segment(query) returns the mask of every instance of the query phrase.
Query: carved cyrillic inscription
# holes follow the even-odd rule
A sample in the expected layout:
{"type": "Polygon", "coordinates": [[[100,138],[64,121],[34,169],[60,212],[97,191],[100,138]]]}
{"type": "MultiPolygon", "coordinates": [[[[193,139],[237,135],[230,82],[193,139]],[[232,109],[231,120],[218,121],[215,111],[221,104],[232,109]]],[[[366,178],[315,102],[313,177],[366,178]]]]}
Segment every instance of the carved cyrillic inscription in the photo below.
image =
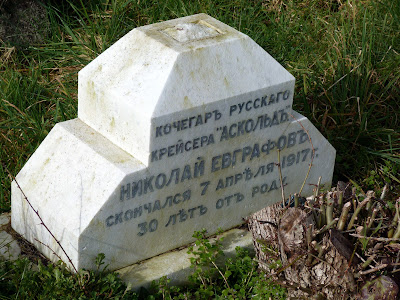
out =
{"type": "Polygon", "coordinates": [[[151,168],[142,176],[136,176],[119,187],[119,201],[124,204],[120,211],[110,212],[104,221],[107,228],[128,224],[137,229],[136,236],[143,237],[163,229],[177,228],[193,220],[225,210],[237,209],[243,205],[251,205],[257,197],[263,197],[292,183],[294,174],[286,172],[281,181],[278,175],[278,162],[282,171],[299,165],[305,170],[318,154],[318,148],[314,149],[309,142],[310,138],[304,128],[297,126],[287,127],[293,122],[290,105],[276,105],[289,99],[290,91],[285,90],[258,97],[245,101],[238,101],[222,109],[210,109],[154,126],[155,149],[151,151],[150,160],[151,164],[160,168],[151,168]],[[173,167],[164,167],[163,162],[167,163],[174,160],[173,167]],[[192,130],[203,131],[202,135],[191,135],[192,130]],[[163,142],[177,140],[169,145],[159,144],[160,138],[163,142]],[[277,161],[277,151],[282,151],[280,162],[277,161]],[[193,154],[197,156],[190,156],[188,161],[179,159],[193,154]],[[253,138],[254,133],[262,138],[253,138]],[[229,144],[228,148],[219,146],[229,144]],[[277,132],[281,134],[271,134],[277,132]]]}

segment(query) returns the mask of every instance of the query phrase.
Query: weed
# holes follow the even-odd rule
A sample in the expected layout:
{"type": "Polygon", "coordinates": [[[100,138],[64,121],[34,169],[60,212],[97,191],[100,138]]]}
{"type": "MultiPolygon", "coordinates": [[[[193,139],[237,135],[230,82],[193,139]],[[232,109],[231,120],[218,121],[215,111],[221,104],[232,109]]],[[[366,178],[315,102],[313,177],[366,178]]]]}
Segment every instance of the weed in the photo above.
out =
{"type": "Polygon", "coordinates": [[[206,236],[205,230],[197,232],[193,235],[196,239],[195,246],[191,247],[188,252],[194,255],[191,261],[193,273],[189,278],[191,284],[185,287],[171,286],[169,278],[165,277],[153,283],[149,290],[142,289],[137,293],[132,292],[120,279],[117,273],[107,271],[107,267],[104,263],[105,256],[101,252],[96,258],[97,269],[93,271],[81,270],[75,274],[69,272],[64,263],[43,265],[40,261],[37,267],[27,259],[19,259],[14,262],[8,261],[0,261],[0,299],[16,298],[21,299],[146,299],[246,299],[250,298],[259,299],[285,299],[285,289],[269,281],[264,274],[257,271],[257,263],[246,250],[236,247],[236,258],[227,258],[223,264],[217,262],[224,256],[221,247],[221,239],[211,242],[206,236]]]}
{"type": "Polygon", "coordinates": [[[224,280],[225,287],[228,293],[231,290],[227,281],[227,275],[229,278],[230,272],[223,274],[217,265],[217,258],[223,254],[220,243],[222,239],[217,239],[213,244],[206,238],[206,230],[204,230],[197,232],[192,236],[196,239],[195,245],[199,248],[195,249],[194,246],[189,247],[188,253],[195,255],[191,259],[191,265],[194,269],[194,273],[188,277],[190,281],[195,284],[199,284],[199,289],[195,295],[198,296],[201,294],[207,297],[212,297],[215,292],[215,285],[213,281],[217,271],[224,280]]]}
{"type": "Polygon", "coordinates": [[[163,277],[158,281],[153,283],[148,293],[142,292],[142,298],[149,299],[259,299],[285,299],[286,290],[267,279],[265,274],[257,271],[257,262],[249,255],[248,251],[236,246],[236,256],[233,258],[226,258],[223,253],[221,246],[222,239],[218,238],[211,240],[207,237],[207,231],[204,230],[193,233],[196,240],[195,244],[189,248],[188,253],[194,255],[191,259],[191,266],[193,273],[188,277],[190,284],[184,287],[171,286],[170,281],[167,277],[163,277]]]}
{"type": "Polygon", "coordinates": [[[72,274],[61,261],[56,264],[43,265],[40,261],[36,268],[28,259],[19,259],[14,262],[8,261],[0,261],[0,296],[4,299],[12,298],[17,299],[137,299],[135,293],[128,291],[127,287],[118,277],[116,273],[112,273],[100,268],[103,263],[104,255],[100,254],[96,260],[98,269],[95,271],[89,271],[81,270],[76,274],[72,274]]]}
{"type": "Polygon", "coordinates": [[[197,287],[193,294],[196,298],[205,299],[203,298],[243,299],[247,299],[251,297],[257,299],[284,299],[285,295],[285,290],[277,285],[266,279],[264,274],[257,271],[257,263],[249,254],[246,250],[236,247],[236,258],[227,258],[222,265],[221,260],[224,255],[221,246],[221,239],[217,239],[212,242],[206,237],[206,230],[201,230],[193,235],[196,239],[195,245],[198,247],[190,247],[188,253],[195,255],[191,260],[191,265],[194,270],[193,274],[189,276],[189,280],[197,287]]]}

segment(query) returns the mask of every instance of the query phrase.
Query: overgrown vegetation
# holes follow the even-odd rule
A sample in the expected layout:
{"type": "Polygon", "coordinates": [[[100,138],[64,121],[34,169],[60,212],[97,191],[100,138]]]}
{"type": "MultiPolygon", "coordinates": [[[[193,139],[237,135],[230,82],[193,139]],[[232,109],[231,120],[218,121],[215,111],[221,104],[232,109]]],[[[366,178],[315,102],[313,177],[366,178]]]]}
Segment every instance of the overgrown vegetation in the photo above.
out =
{"type": "Polygon", "coordinates": [[[219,239],[213,244],[206,236],[205,230],[194,233],[197,248],[191,247],[189,253],[194,254],[191,262],[195,272],[189,277],[190,286],[180,287],[171,286],[168,278],[164,277],[157,282],[153,282],[152,286],[148,289],[143,288],[135,293],[121,281],[116,273],[106,271],[108,266],[104,266],[104,254],[99,254],[96,260],[97,270],[91,271],[80,270],[77,274],[70,273],[63,263],[55,265],[50,263],[46,266],[40,262],[37,268],[27,259],[20,259],[15,262],[7,261],[0,261],[0,299],[149,299],[237,299],[285,299],[285,290],[281,287],[270,282],[264,273],[257,272],[257,262],[250,257],[247,251],[236,247],[236,257],[226,259],[224,266],[217,266],[217,261],[224,257],[219,239]]]}
{"type": "Polygon", "coordinates": [[[293,299],[306,299],[312,296],[323,299],[359,299],[398,299],[399,286],[400,232],[400,197],[396,200],[387,196],[387,185],[379,197],[371,190],[365,194],[349,183],[339,182],[337,186],[330,191],[323,191],[317,187],[313,195],[301,201],[296,193],[290,206],[274,205],[257,212],[249,218],[249,227],[255,241],[256,255],[260,262],[259,266],[277,282],[283,283],[288,289],[288,298],[293,299]],[[278,260],[282,262],[282,266],[278,269],[270,267],[278,260]]]}
{"type": "MultiPolygon", "coordinates": [[[[73,118],[77,116],[77,72],[126,33],[135,27],[202,12],[210,15],[250,36],[296,77],[294,108],[309,118],[337,150],[334,180],[350,180],[362,190],[372,189],[379,191],[388,182],[391,194],[398,194],[400,183],[400,100],[400,2],[385,0],[342,1],[302,0],[224,0],[218,1],[206,0],[186,1],[78,0],[62,1],[48,0],[43,3],[47,8],[50,28],[44,43],[27,46],[0,43],[0,213],[10,211],[10,173],[15,176],[51,129],[55,123],[73,118]]],[[[143,296],[130,294],[114,274],[85,272],[74,278],[61,266],[40,266],[40,272],[32,270],[28,261],[1,262],[0,291],[7,291],[7,295],[43,298],[59,291],[74,298],[111,297],[117,298],[143,296]],[[48,293],[36,294],[39,287],[48,293]],[[78,288],[85,285],[86,291],[78,288]]],[[[185,295],[218,297],[248,297],[252,295],[266,295],[270,288],[256,271],[250,258],[239,250],[237,260],[227,261],[224,269],[216,270],[220,282],[210,285],[209,270],[196,268],[193,282],[198,289],[186,290],[168,287],[166,278],[150,297],[185,299],[185,295]]],[[[212,264],[216,249],[207,247],[206,239],[197,234],[205,252],[198,253],[199,261],[193,263],[198,267],[207,262],[212,264]]]]}
{"type": "Polygon", "coordinates": [[[129,0],[55,1],[47,0],[46,4],[50,23],[50,32],[44,44],[24,46],[1,44],[0,65],[0,179],[0,211],[10,211],[10,178],[8,171],[15,176],[55,123],[77,117],[77,72],[126,33],[135,27],[187,15],[204,12],[247,34],[265,49],[297,78],[294,108],[308,117],[337,149],[337,159],[335,169],[335,179],[352,179],[366,188],[382,188],[385,182],[399,184],[400,141],[399,136],[400,102],[398,98],[400,83],[400,3],[396,1],[350,1],[284,0],[188,1],[133,1],[129,0]]]}
{"type": "Polygon", "coordinates": [[[226,259],[224,268],[218,267],[218,260],[223,254],[219,240],[212,244],[206,237],[206,230],[193,234],[196,239],[195,245],[199,248],[190,247],[188,252],[195,256],[190,260],[195,272],[188,278],[197,288],[195,292],[190,296],[197,298],[249,299],[247,298],[264,299],[285,299],[285,290],[268,280],[263,273],[257,273],[257,267],[258,263],[251,258],[246,251],[237,246],[236,251],[236,259],[226,259]]]}
{"type": "Polygon", "coordinates": [[[20,259],[14,262],[6,261],[0,262],[0,299],[135,299],[133,293],[128,291],[126,285],[119,279],[115,273],[106,272],[105,268],[101,268],[103,258],[100,254],[97,260],[98,271],[86,271],[82,270],[77,274],[72,274],[61,262],[57,265],[49,264],[45,267],[40,261],[37,268],[27,259],[20,259]]]}

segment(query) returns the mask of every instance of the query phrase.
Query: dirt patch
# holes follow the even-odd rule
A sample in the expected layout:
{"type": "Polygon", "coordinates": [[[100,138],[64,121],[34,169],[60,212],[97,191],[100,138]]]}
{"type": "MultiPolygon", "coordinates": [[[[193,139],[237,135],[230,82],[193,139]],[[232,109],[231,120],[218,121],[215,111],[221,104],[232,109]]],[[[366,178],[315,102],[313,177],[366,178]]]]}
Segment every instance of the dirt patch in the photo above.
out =
{"type": "Polygon", "coordinates": [[[42,43],[44,39],[49,33],[49,22],[46,9],[38,1],[32,0],[21,0],[17,1],[13,0],[0,0],[0,40],[4,43],[22,47],[26,47],[30,45],[42,43]]]}
{"type": "Polygon", "coordinates": [[[6,224],[0,226],[0,231],[4,231],[11,235],[13,238],[18,244],[21,250],[21,255],[28,258],[28,259],[36,264],[41,260],[42,264],[47,265],[50,261],[36,249],[36,247],[25,239],[19,234],[11,227],[11,220],[6,224]]]}

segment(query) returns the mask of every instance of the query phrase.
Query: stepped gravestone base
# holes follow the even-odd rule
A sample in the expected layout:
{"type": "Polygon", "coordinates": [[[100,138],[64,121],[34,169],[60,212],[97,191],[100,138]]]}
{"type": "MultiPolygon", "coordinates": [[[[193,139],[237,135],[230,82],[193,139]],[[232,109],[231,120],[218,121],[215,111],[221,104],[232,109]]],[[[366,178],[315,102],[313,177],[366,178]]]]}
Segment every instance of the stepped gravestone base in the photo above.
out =
{"type": "MultiPolygon", "coordinates": [[[[192,233],[205,228],[210,235],[219,229],[228,230],[242,223],[244,217],[281,200],[281,183],[287,195],[297,193],[307,176],[302,195],[309,195],[321,175],[323,185],[331,185],[335,155],[335,150],[308,119],[292,110],[295,78],[249,37],[205,14],[200,14],[137,28],[131,31],[79,72],[78,119],[57,124],[22,169],[16,178],[22,189],[51,231],[61,243],[76,268],[94,268],[97,254],[104,253],[110,268],[116,270],[193,242],[192,233]]],[[[46,256],[55,261],[60,258],[70,266],[69,260],[40,222],[23,197],[15,182],[12,182],[12,227],[41,250],[46,256]]]]}

